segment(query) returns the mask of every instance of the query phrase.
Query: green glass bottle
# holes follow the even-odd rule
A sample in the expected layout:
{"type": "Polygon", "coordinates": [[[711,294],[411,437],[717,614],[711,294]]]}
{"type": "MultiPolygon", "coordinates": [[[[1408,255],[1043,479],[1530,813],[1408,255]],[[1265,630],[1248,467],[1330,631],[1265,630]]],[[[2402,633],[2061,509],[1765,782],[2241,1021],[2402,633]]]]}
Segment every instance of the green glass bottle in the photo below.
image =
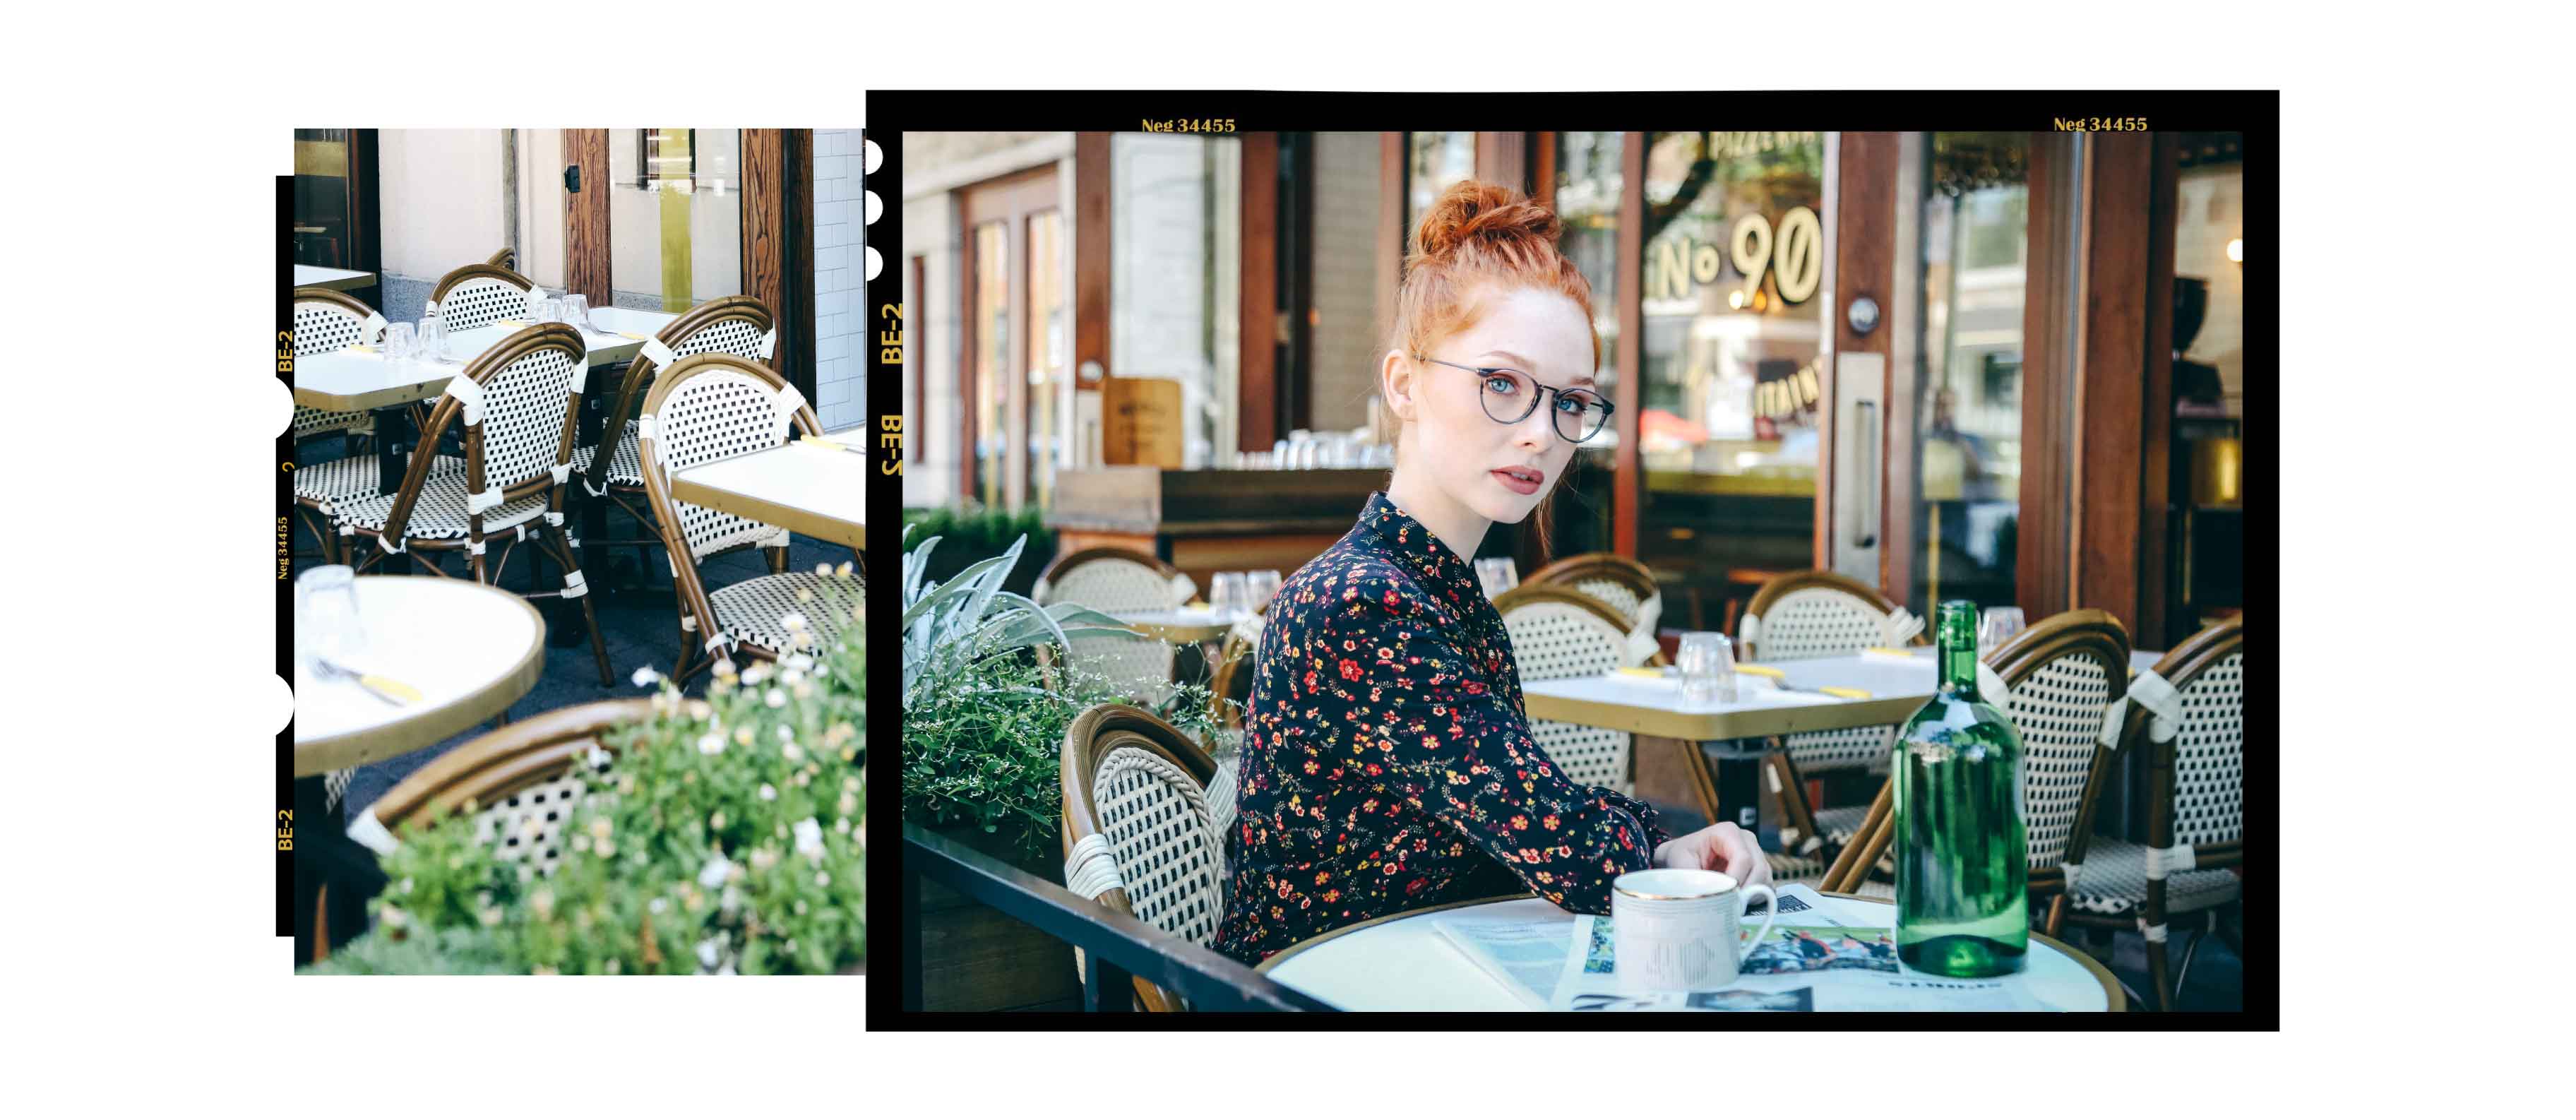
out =
{"type": "Polygon", "coordinates": [[[1978,697],[1977,607],[1971,601],[1955,600],[1939,604],[1936,627],[1938,693],[1903,725],[1895,745],[1894,844],[1898,956],[1908,968],[1945,977],[1985,977],[2014,973],[2022,967],[2028,944],[2026,841],[2021,809],[2022,746],[2008,715],[1978,697]]]}

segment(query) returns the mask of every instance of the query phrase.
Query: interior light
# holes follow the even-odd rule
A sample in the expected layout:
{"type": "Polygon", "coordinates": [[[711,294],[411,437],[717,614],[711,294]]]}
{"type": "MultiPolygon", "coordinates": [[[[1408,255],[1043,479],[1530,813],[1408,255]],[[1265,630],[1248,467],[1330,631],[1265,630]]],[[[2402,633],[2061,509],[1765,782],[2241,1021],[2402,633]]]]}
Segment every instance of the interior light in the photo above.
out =
{"type": "Polygon", "coordinates": [[[1730,307],[1733,309],[1741,309],[1744,305],[1744,294],[1739,290],[1730,293],[1729,298],[1730,307]]]}
{"type": "Polygon", "coordinates": [[[2233,262],[2241,263],[2243,259],[2242,250],[2242,238],[2230,240],[2227,245],[2227,256],[2233,262]]]}

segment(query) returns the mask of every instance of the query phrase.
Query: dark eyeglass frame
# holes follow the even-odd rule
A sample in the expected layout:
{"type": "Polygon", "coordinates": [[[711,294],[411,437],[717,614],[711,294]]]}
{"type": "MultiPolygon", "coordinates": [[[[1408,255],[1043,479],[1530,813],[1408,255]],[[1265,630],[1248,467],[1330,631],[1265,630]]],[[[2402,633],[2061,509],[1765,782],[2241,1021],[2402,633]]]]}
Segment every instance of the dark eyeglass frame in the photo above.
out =
{"type": "MultiPolygon", "coordinates": [[[[1509,367],[1476,367],[1429,357],[1417,353],[1414,360],[1437,364],[1475,373],[1484,378],[1500,373],[1510,373],[1525,379],[1539,391],[1531,394],[1530,402],[1519,415],[1508,419],[1494,415],[1488,403],[1485,408],[1490,420],[1507,425],[1521,423],[1538,408],[1541,401],[1552,395],[1561,401],[1567,391],[1544,384],[1528,372],[1509,367]]],[[[1552,418],[1550,428],[1562,439],[1579,445],[1587,442],[1610,424],[1615,415],[1615,404],[1590,390],[1580,390],[1604,409],[1599,423],[1579,438],[1568,436],[1552,418]]],[[[1480,383],[1480,403],[1492,399],[1480,383]]]]}

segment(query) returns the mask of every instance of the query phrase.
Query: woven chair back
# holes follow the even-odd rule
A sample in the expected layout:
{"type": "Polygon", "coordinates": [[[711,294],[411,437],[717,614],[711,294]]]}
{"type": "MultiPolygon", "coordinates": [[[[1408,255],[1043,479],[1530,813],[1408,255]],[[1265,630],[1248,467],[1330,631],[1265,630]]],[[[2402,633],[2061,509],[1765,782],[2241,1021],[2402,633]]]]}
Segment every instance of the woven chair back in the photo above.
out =
{"type": "MultiPolygon", "coordinates": [[[[1224,911],[1225,874],[1222,837],[1206,792],[1217,773],[1214,761],[1192,739],[1146,711],[1125,705],[1099,705],[1080,714],[1066,732],[1061,756],[1062,826],[1069,889],[1198,945],[1212,944],[1224,911]]],[[[1140,978],[1136,988],[1150,1010],[1177,1010],[1178,999],[1140,978]]]]}
{"type": "MultiPolygon", "coordinates": [[[[1866,585],[1826,571],[1805,571],[1777,577],[1758,589],[1738,624],[1738,657],[1766,662],[1858,654],[1865,649],[1886,644],[1885,621],[1897,605],[1866,585]]],[[[1886,726],[1793,734],[1783,741],[1789,756],[1802,773],[1847,770],[1883,765],[1889,744],[1886,726]]]]}
{"type": "Polygon", "coordinates": [[[586,372],[586,354],[580,332],[565,324],[540,324],[520,330],[472,359],[438,399],[415,450],[382,533],[387,541],[403,539],[448,425],[465,425],[466,489],[469,495],[495,494],[505,500],[522,498],[555,486],[558,467],[567,475],[579,395],[578,379],[586,372]]]}
{"type": "MultiPolygon", "coordinates": [[[[643,410],[654,422],[640,429],[639,440],[647,479],[662,476],[666,495],[668,473],[719,459],[779,446],[795,433],[818,434],[811,407],[775,372],[756,361],[721,353],[707,353],[681,359],[655,381],[643,410]]],[[[784,543],[785,531],[755,520],[685,502],[675,502],[676,521],[666,521],[667,534],[679,538],[691,560],[745,544],[784,543]]],[[[657,500],[656,515],[671,517],[657,500]]]]}
{"type": "MultiPolygon", "coordinates": [[[[1495,598],[1494,605],[1506,625],[1516,669],[1523,681],[1596,676],[1637,663],[1627,639],[1627,624],[1612,607],[1565,585],[1522,584],[1495,598]]],[[[1627,791],[1632,733],[1547,720],[1531,720],[1531,735],[1563,774],[1577,783],[1627,791]]]]}
{"type": "Polygon", "coordinates": [[[428,304],[449,332],[476,329],[506,319],[526,319],[529,300],[541,291],[533,281],[510,269],[490,264],[471,264],[456,269],[443,276],[434,289],[428,304]]]}
{"type": "MultiPolygon", "coordinates": [[[[292,294],[294,353],[299,357],[328,353],[359,344],[374,344],[381,340],[385,323],[381,316],[361,301],[333,289],[298,288],[292,294]]],[[[293,432],[297,439],[326,432],[345,431],[360,425],[368,419],[363,412],[337,412],[298,406],[294,409],[293,432]]]]}
{"type": "MultiPolygon", "coordinates": [[[[1197,591],[1192,579],[1155,557],[1131,550],[1105,547],[1081,550],[1058,558],[1041,574],[1031,597],[1037,604],[1074,603],[1112,614],[1164,611],[1184,605],[1197,591]]],[[[1068,655],[1075,664],[1148,703],[1159,704],[1171,694],[1175,647],[1152,637],[1100,636],[1072,639],[1068,655]]]]}
{"type": "Polygon", "coordinates": [[[2010,691],[2008,711],[2023,746],[2023,811],[2029,867],[2035,872],[2054,871],[2064,861],[2081,819],[2089,822],[2088,801],[2098,784],[2097,761],[2104,752],[2098,742],[2110,704],[2125,701],[2130,643],[2124,626],[2104,611],[2088,609],[2066,612],[2040,621],[1991,652],[1986,659],[2010,691]]]}
{"type": "Polygon", "coordinates": [[[615,749],[605,743],[614,729],[650,717],[649,699],[596,702],[554,710],[514,722],[452,749],[406,777],[353,820],[348,834],[380,852],[391,851],[405,825],[424,825],[455,812],[473,813],[476,839],[502,860],[528,864],[540,875],[549,875],[561,858],[563,835],[577,808],[592,796],[597,773],[606,770],[615,749]]]}
{"type": "MultiPolygon", "coordinates": [[[[766,304],[751,296],[729,296],[702,303],[679,316],[656,333],[656,341],[671,351],[673,362],[702,353],[721,353],[765,364],[774,351],[774,318],[766,304]]],[[[582,464],[586,477],[599,480],[608,477],[615,452],[654,378],[664,369],[656,354],[643,354],[630,361],[591,462],[582,464]]]]}
{"type": "Polygon", "coordinates": [[[2154,847],[2178,844],[2215,852],[2217,860],[2234,856],[2244,837],[2243,771],[2245,750],[2244,699],[2244,626],[2242,616],[2228,618],[2191,636],[2166,654],[2153,669],[2175,692],[2179,721],[2166,721],[2169,733],[2159,741],[2156,731],[2160,719],[2141,703],[2132,703],[2125,714],[2121,737],[2124,750],[2148,749],[2151,772],[2169,775],[2170,789],[2150,789],[2148,827],[2154,847]]]}
{"type": "Polygon", "coordinates": [[[1651,601],[1660,606],[1659,588],[1650,571],[1634,560],[1608,552],[1592,552],[1564,558],[1544,566],[1522,581],[1523,585],[1566,585],[1609,605],[1631,630],[1639,624],[1641,609],[1651,601]]]}

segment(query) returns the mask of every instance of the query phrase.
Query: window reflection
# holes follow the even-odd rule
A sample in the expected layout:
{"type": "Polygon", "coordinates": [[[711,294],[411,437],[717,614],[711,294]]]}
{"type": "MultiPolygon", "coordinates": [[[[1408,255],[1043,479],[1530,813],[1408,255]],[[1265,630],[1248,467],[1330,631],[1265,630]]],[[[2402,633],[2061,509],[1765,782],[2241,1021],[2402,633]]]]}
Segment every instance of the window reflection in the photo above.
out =
{"type": "Polygon", "coordinates": [[[1823,145],[1819,133],[1648,133],[1644,187],[1645,221],[1640,300],[1643,325],[1638,431],[1641,474],[1640,560],[1679,581],[1694,627],[1726,626],[1726,602],[1744,598],[1765,573],[1812,567],[1821,365],[1824,340],[1822,189],[1823,145]]]}
{"type": "Polygon", "coordinates": [[[1174,379],[1182,384],[1183,469],[1207,469],[1238,444],[1241,247],[1240,141],[1235,137],[1121,133],[1112,137],[1112,292],[1126,294],[1112,300],[1112,377],[1174,379]]]}
{"type": "Polygon", "coordinates": [[[1408,154],[1407,194],[1404,233],[1407,254],[1413,247],[1413,236],[1421,217],[1443,190],[1474,175],[1476,154],[1475,132],[1415,132],[1406,134],[1408,154]]]}
{"type": "MultiPolygon", "coordinates": [[[[1583,273],[1592,288],[1591,318],[1602,345],[1596,379],[1604,397],[1616,400],[1618,372],[1618,220],[1623,188],[1623,132],[1567,132],[1557,134],[1554,207],[1565,228],[1559,248],[1583,273]]],[[[1558,557],[1612,549],[1613,479],[1618,437],[1616,422],[1585,443],[1577,453],[1576,465],[1558,491],[1553,510],[1552,552],[1558,557]]]]}
{"type": "Polygon", "coordinates": [[[1922,217],[1923,336],[1915,400],[1918,502],[1913,546],[1920,559],[1908,605],[1920,614],[1943,599],[1966,598],[1985,606],[2014,604],[2021,447],[2023,328],[2028,249],[2027,135],[2023,133],[1934,133],[1930,139],[1922,217]]]}
{"type": "Polygon", "coordinates": [[[975,473],[982,501],[987,508],[1003,507],[1004,460],[1010,437],[1005,421],[1010,377],[1009,265],[1007,257],[1007,231],[1003,222],[980,224],[974,231],[976,282],[974,319],[981,361],[975,373],[975,473]]]}
{"type": "MultiPolygon", "coordinates": [[[[609,131],[611,272],[616,304],[676,313],[712,299],[741,293],[740,218],[740,129],[614,129],[609,131]]],[[[545,166],[540,138],[528,167],[532,175],[545,166]]]]}
{"type": "Polygon", "coordinates": [[[1025,320],[1035,332],[1030,343],[1027,433],[1030,490],[1039,508],[1050,508],[1059,445],[1058,397],[1066,384],[1071,326],[1064,292],[1062,212],[1052,209],[1029,217],[1027,271],[1030,310],[1025,320]]]}

